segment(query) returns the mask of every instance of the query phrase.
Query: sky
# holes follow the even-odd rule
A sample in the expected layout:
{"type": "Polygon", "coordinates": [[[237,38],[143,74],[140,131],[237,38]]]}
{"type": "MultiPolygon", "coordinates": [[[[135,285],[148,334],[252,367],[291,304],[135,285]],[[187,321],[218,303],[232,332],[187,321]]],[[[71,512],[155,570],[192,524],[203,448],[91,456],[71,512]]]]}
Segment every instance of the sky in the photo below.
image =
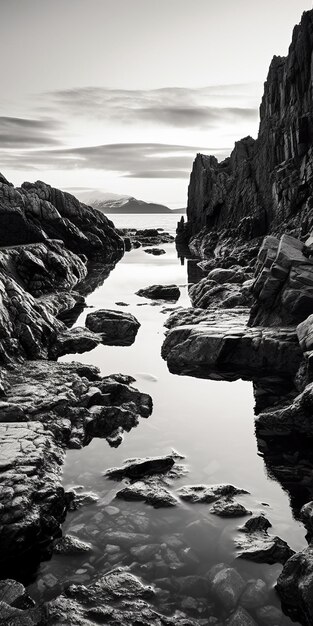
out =
{"type": "Polygon", "coordinates": [[[0,171],[16,185],[40,179],[59,188],[80,192],[87,189],[134,196],[147,201],[160,202],[174,208],[185,206],[190,172],[196,152],[213,154],[220,160],[229,155],[235,141],[249,134],[256,137],[258,129],[258,108],[272,55],[286,55],[290,44],[293,26],[300,21],[302,12],[313,7],[311,0],[0,0],[0,43],[2,88],[0,95],[0,171]]]}

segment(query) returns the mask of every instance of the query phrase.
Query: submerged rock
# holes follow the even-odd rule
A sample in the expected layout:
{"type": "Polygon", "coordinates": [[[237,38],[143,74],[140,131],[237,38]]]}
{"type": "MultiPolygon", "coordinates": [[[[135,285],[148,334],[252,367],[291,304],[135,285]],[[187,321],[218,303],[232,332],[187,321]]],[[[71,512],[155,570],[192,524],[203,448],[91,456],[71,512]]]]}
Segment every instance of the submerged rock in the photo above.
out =
{"type": "Polygon", "coordinates": [[[135,340],[140,324],[136,318],[131,314],[116,310],[99,309],[99,310],[89,313],[86,318],[86,327],[95,333],[100,334],[102,343],[109,345],[117,345],[128,346],[132,344],[135,340]]]}
{"type": "Polygon", "coordinates": [[[67,555],[82,554],[87,553],[92,551],[92,548],[90,544],[82,541],[76,537],[69,535],[65,535],[58,540],[53,549],[56,554],[67,555]]]}
{"type": "Polygon", "coordinates": [[[174,285],[154,285],[141,289],[135,293],[136,295],[144,297],[151,299],[159,299],[175,301],[179,300],[180,294],[180,290],[178,286],[174,285]]]}
{"type": "Polygon", "coordinates": [[[225,609],[230,610],[235,608],[245,587],[245,582],[239,573],[235,569],[223,564],[218,564],[209,570],[208,575],[208,586],[212,593],[225,609]]]}
{"type": "Polygon", "coordinates": [[[62,595],[47,604],[47,620],[49,625],[67,626],[70,622],[71,626],[79,626],[83,624],[104,623],[110,626],[125,626],[126,622],[130,626],[146,625],[157,626],[165,623],[169,626],[199,626],[198,621],[189,618],[181,612],[173,617],[162,615],[152,604],[155,594],[154,587],[143,584],[138,577],[120,568],[110,572],[89,586],[77,585],[70,585],[62,595]]]}

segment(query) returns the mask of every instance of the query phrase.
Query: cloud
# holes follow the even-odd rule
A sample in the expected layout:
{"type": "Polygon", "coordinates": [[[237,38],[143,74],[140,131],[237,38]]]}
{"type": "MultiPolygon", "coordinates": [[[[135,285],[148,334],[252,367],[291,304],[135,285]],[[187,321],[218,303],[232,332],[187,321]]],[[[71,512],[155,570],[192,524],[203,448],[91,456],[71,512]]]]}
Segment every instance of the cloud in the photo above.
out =
{"type": "Polygon", "coordinates": [[[224,85],[198,88],[167,88],[148,90],[127,90],[103,88],[99,87],[81,88],[44,93],[44,106],[53,111],[54,106],[69,114],[85,118],[93,118],[103,122],[117,122],[123,125],[132,125],[136,123],[147,124],[165,125],[183,128],[206,128],[227,123],[234,123],[238,120],[258,119],[258,108],[254,102],[254,95],[255,87],[250,85],[224,85]]]}
{"type": "Polygon", "coordinates": [[[45,170],[58,169],[62,170],[75,169],[87,169],[104,170],[117,173],[119,176],[145,178],[184,178],[189,176],[192,163],[197,152],[219,152],[219,150],[184,145],[151,143],[118,143],[61,149],[46,149],[27,151],[18,151],[14,154],[6,155],[10,162],[10,167],[14,164],[17,169],[32,169],[45,170]]]}
{"type": "Polygon", "coordinates": [[[31,119],[15,117],[0,116],[0,142],[1,148],[34,148],[42,146],[56,145],[58,142],[53,134],[59,129],[60,124],[52,119],[31,119]]]}

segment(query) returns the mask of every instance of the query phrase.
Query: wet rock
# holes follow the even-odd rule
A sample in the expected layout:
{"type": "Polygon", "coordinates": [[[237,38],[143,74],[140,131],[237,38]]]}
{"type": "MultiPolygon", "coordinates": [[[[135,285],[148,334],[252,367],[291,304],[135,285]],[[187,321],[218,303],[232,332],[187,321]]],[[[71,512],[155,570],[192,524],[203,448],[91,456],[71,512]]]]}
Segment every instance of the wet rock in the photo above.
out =
{"type": "Polygon", "coordinates": [[[145,477],[166,472],[173,467],[175,460],[170,454],[169,456],[149,457],[142,459],[130,459],[125,461],[123,466],[119,468],[112,468],[105,471],[104,475],[110,478],[116,479],[129,478],[134,480],[145,477]]]}
{"type": "Polygon", "coordinates": [[[154,596],[153,587],[145,585],[131,573],[118,568],[104,576],[87,587],[82,585],[71,585],[64,594],[49,603],[47,607],[48,623],[62,626],[69,623],[74,626],[78,626],[84,623],[105,623],[109,626],[125,625],[125,618],[130,626],[146,625],[157,626],[164,622],[170,626],[199,626],[199,622],[187,619],[184,613],[177,614],[173,617],[161,615],[150,603],[154,596]]]}
{"type": "Polygon", "coordinates": [[[265,532],[272,526],[271,524],[264,515],[259,515],[255,516],[254,514],[244,525],[244,526],[239,529],[242,532],[248,533],[252,533],[261,531],[265,531],[265,532]]]}
{"type": "Polygon", "coordinates": [[[75,537],[71,535],[66,535],[59,539],[54,546],[54,551],[56,554],[67,555],[81,554],[91,552],[92,548],[90,544],[82,541],[75,537]]]}
{"type": "Polygon", "coordinates": [[[121,234],[125,242],[125,237],[129,242],[129,249],[133,248],[137,248],[141,246],[155,246],[164,243],[170,243],[174,241],[174,237],[167,232],[163,230],[151,228],[152,229],[146,229],[124,228],[117,231],[121,234]]]}
{"type": "MultiPolygon", "coordinates": [[[[109,263],[121,257],[124,249],[123,241],[114,228],[113,224],[104,214],[87,206],[70,194],[54,188],[40,180],[33,183],[25,182],[20,188],[16,188],[4,181],[0,183],[0,194],[2,233],[1,246],[7,246],[40,242],[53,239],[64,242],[67,248],[76,254],[83,254],[92,259],[100,259],[104,262],[109,263]]],[[[30,264],[33,259],[29,259],[30,264]]],[[[37,265],[32,265],[36,269],[37,265]]]]}
{"type": "Polygon", "coordinates": [[[313,623],[313,596],[312,592],[313,584],[313,546],[310,545],[303,550],[293,555],[285,564],[277,582],[277,590],[285,612],[293,619],[299,621],[307,626],[313,623]]]}
{"type": "Polygon", "coordinates": [[[86,320],[86,327],[95,333],[101,334],[102,343],[109,345],[123,345],[127,346],[132,344],[135,340],[140,324],[136,318],[131,314],[115,310],[100,309],[87,315],[86,320]]]}
{"type": "Polygon", "coordinates": [[[253,618],[251,616],[244,608],[240,607],[239,607],[227,622],[227,626],[257,626],[257,624],[253,618]]]}
{"type": "Polygon", "coordinates": [[[148,254],[153,254],[151,255],[158,256],[163,255],[167,252],[164,249],[160,248],[147,248],[143,250],[148,254]]]}
{"type": "Polygon", "coordinates": [[[69,504],[69,510],[73,511],[85,506],[91,505],[97,503],[100,497],[96,494],[91,492],[77,492],[73,491],[69,492],[71,496],[71,500],[69,504]]]}
{"type": "Polygon", "coordinates": [[[102,337],[97,335],[93,332],[89,331],[86,328],[76,327],[58,334],[54,347],[50,352],[56,359],[66,354],[82,353],[93,350],[98,345],[102,342],[102,337]]]}
{"type": "Polygon", "coordinates": [[[221,517],[239,517],[249,515],[251,515],[251,511],[247,510],[245,506],[237,502],[231,498],[221,498],[216,501],[210,509],[210,513],[217,515],[221,517]]]}
{"type": "Polygon", "coordinates": [[[177,301],[180,296],[180,290],[178,286],[174,285],[154,285],[141,289],[135,293],[136,295],[144,297],[151,299],[160,299],[173,301],[177,301]]]}
{"type": "Polygon", "coordinates": [[[208,592],[208,582],[206,578],[202,576],[196,575],[188,575],[186,576],[179,576],[175,577],[175,586],[181,594],[190,594],[195,597],[206,597],[208,592]]]}
{"type": "Polygon", "coordinates": [[[148,561],[154,557],[157,553],[161,547],[157,544],[149,544],[147,545],[135,546],[130,549],[130,552],[134,557],[137,561],[144,563],[148,561]]]}
{"type": "Polygon", "coordinates": [[[281,436],[296,435],[312,436],[312,422],[311,418],[313,403],[313,382],[305,387],[304,391],[297,396],[292,401],[282,408],[275,408],[260,414],[256,420],[256,430],[258,437],[269,436],[281,436]]]}
{"type": "Polygon", "coordinates": [[[195,307],[199,307],[205,309],[212,309],[221,308],[230,309],[238,307],[247,307],[251,305],[253,301],[253,298],[248,285],[247,287],[236,283],[228,283],[224,282],[220,284],[215,281],[205,277],[196,284],[191,286],[189,289],[189,295],[192,303],[195,307]]]}
{"type": "Polygon", "coordinates": [[[182,374],[196,375],[209,378],[215,375],[219,375],[223,378],[231,380],[241,377],[251,377],[269,375],[277,375],[294,378],[303,357],[294,328],[247,328],[246,324],[247,320],[245,311],[234,312],[228,311],[224,313],[220,310],[218,314],[197,309],[183,309],[171,315],[166,322],[166,326],[170,329],[163,344],[161,354],[166,361],[171,372],[182,374]]]}
{"type": "Polygon", "coordinates": [[[41,626],[44,619],[44,609],[34,607],[35,603],[27,594],[25,589],[22,584],[10,579],[0,580],[0,624],[11,624],[15,626],[41,626]]]}
{"type": "MultiPolygon", "coordinates": [[[[266,530],[253,530],[256,524],[255,523],[248,527],[243,527],[244,535],[245,536],[235,540],[236,545],[239,551],[237,555],[238,557],[254,561],[272,564],[275,563],[285,563],[290,556],[295,553],[293,552],[285,541],[276,536],[269,535],[266,530]]],[[[264,528],[268,527],[266,523],[267,521],[264,517],[264,521],[258,520],[257,525],[258,528],[263,527],[264,528]]]]}
{"type": "Polygon", "coordinates": [[[117,492],[116,497],[121,499],[130,500],[141,500],[155,507],[172,507],[177,505],[178,501],[176,497],[165,487],[158,482],[151,482],[147,483],[141,482],[134,482],[134,483],[125,487],[121,490],[117,492]]]}
{"type": "Polygon", "coordinates": [[[234,495],[247,494],[249,493],[242,489],[237,488],[232,485],[224,484],[226,485],[212,485],[208,486],[206,485],[184,486],[178,489],[177,493],[181,499],[185,500],[192,503],[210,503],[215,501],[220,498],[229,497],[233,497],[234,495]]]}
{"type": "Polygon", "coordinates": [[[238,572],[234,569],[223,564],[215,565],[209,572],[208,577],[209,588],[212,593],[225,609],[230,610],[235,608],[245,587],[245,582],[238,572]]]}

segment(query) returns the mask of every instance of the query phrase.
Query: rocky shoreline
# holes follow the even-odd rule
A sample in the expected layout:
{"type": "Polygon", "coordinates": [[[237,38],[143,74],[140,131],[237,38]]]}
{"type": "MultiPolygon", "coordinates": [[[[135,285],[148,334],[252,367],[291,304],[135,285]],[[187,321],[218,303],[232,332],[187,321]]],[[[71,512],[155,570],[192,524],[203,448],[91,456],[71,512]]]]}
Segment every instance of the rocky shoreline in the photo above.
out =
{"type": "MultiPolygon", "coordinates": [[[[259,449],[269,469],[289,492],[295,516],[311,529],[312,493],[312,463],[309,449],[312,436],[312,380],[313,268],[312,245],[313,212],[311,111],[312,107],[311,75],[313,42],[313,10],[303,14],[301,24],[295,27],[287,58],[275,57],[271,64],[260,109],[260,125],[258,139],[249,137],[237,142],[230,158],[220,163],[213,156],[197,155],[190,180],[186,224],[182,218],[177,227],[177,243],[188,247],[189,253],[201,259],[198,264],[205,275],[196,286],[190,288],[190,298],[197,308],[181,310],[171,315],[165,324],[169,329],[162,350],[171,372],[224,380],[246,377],[254,381],[256,408],[256,433],[259,449]]],[[[309,532],[309,547],[288,559],[278,580],[277,589],[287,614],[308,626],[313,622],[312,595],[312,546],[309,532]]]]}

